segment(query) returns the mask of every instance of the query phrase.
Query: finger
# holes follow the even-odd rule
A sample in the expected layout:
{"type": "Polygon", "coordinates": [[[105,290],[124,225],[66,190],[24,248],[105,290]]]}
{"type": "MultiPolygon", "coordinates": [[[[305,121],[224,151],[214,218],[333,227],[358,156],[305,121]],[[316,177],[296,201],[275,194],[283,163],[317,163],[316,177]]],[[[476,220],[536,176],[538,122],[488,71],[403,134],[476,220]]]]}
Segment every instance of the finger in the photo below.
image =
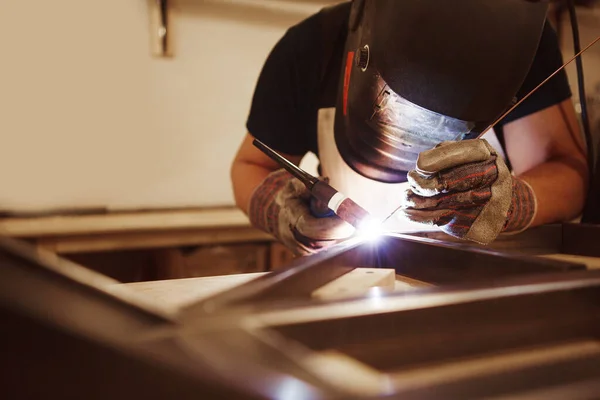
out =
{"type": "Polygon", "coordinates": [[[422,196],[429,197],[437,195],[445,191],[445,185],[441,182],[437,175],[434,175],[430,177],[426,177],[422,175],[416,170],[411,170],[407,175],[407,180],[412,191],[417,194],[422,196]]]}
{"type": "Polygon", "coordinates": [[[493,156],[487,161],[468,164],[447,170],[441,173],[439,179],[442,183],[445,192],[452,192],[472,190],[491,186],[496,180],[498,176],[498,168],[496,162],[497,156],[493,156]]]}
{"type": "Polygon", "coordinates": [[[335,215],[329,207],[327,203],[314,197],[311,197],[310,202],[310,207],[311,215],[320,218],[327,217],[335,215]]]}
{"type": "Polygon", "coordinates": [[[304,255],[312,254],[322,249],[324,249],[336,243],[336,240],[318,240],[311,238],[305,236],[294,227],[291,229],[295,243],[294,242],[294,246],[298,248],[304,255]]]}
{"type": "Polygon", "coordinates": [[[471,190],[490,186],[495,182],[498,176],[498,169],[496,163],[496,155],[489,160],[482,162],[463,165],[454,168],[448,169],[430,178],[426,178],[414,170],[409,172],[408,177],[409,184],[413,192],[421,196],[429,197],[443,193],[463,191],[471,190]]]}
{"type": "Polygon", "coordinates": [[[411,191],[406,194],[403,203],[403,208],[409,208],[421,210],[450,209],[461,209],[484,205],[491,197],[491,189],[487,187],[480,189],[472,190],[464,192],[446,193],[429,197],[419,195],[411,191]]]}
{"type": "Polygon", "coordinates": [[[440,209],[440,210],[427,211],[415,209],[401,209],[398,214],[411,221],[428,225],[435,225],[435,222],[439,220],[443,216],[449,212],[449,210],[440,209]]]}
{"type": "Polygon", "coordinates": [[[468,231],[479,214],[480,208],[472,209],[461,211],[446,209],[442,209],[430,211],[418,210],[411,209],[403,210],[404,217],[412,221],[442,227],[447,233],[451,233],[454,235],[464,235],[468,231]]]}
{"type": "Polygon", "coordinates": [[[282,191],[282,196],[285,198],[300,198],[306,201],[310,199],[311,196],[309,191],[303,183],[298,179],[292,176],[288,173],[290,177],[286,184],[286,185],[282,191]]]}
{"type": "Polygon", "coordinates": [[[356,229],[336,216],[333,217],[317,218],[307,214],[300,217],[295,227],[300,235],[319,241],[320,240],[336,240],[345,239],[353,235],[356,229]]]}
{"type": "Polygon", "coordinates": [[[485,161],[495,154],[493,148],[483,139],[475,139],[473,140],[468,140],[448,143],[438,147],[420,153],[417,160],[417,171],[423,174],[428,175],[450,168],[469,163],[485,161]]]}

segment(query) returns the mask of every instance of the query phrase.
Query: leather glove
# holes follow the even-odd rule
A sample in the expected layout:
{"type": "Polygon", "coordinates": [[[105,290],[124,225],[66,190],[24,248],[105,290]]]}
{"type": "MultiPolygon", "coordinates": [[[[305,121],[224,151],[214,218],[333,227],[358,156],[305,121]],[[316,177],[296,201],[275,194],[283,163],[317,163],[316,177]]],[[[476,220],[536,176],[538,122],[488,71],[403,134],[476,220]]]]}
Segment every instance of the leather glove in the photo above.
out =
{"type": "Polygon", "coordinates": [[[433,149],[422,152],[418,157],[416,169],[409,172],[408,177],[410,188],[406,192],[401,212],[410,220],[439,227],[449,235],[483,244],[489,244],[504,232],[518,233],[528,228],[535,216],[537,203],[533,190],[525,181],[511,175],[503,159],[485,139],[475,139],[455,142],[443,142],[433,149]]]}
{"type": "Polygon", "coordinates": [[[252,224],[256,227],[272,235],[297,255],[307,255],[315,253],[343,239],[350,237],[354,232],[354,228],[350,225],[336,216],[317,218],[311,215],[309,204],[311,195],[304,185],[287,171],[282,169],[271,173],[255,190],[251,198],[249,208],[249,217],[252,224]]]}

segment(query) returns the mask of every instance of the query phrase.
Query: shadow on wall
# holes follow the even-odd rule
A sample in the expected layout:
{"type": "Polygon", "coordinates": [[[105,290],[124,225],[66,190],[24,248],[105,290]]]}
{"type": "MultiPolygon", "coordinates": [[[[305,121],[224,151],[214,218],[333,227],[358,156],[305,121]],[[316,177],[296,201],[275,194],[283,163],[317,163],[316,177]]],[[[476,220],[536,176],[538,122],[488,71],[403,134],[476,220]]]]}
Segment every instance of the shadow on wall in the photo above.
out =
{"type": "Polygon", "coordinates": [[[221,0],[206,0],[202,1],[192,0],[177,0],[174,4],[178,11],[192,14],[197,14],[205,17],[209,16],[214,18],[239,21],[248,24],[269,25],[287,28],[306,18],[326,6],[339,3],[343,1],[325,0],[283,1],[265,0],[231,0],[227,1],[221,0]]]}

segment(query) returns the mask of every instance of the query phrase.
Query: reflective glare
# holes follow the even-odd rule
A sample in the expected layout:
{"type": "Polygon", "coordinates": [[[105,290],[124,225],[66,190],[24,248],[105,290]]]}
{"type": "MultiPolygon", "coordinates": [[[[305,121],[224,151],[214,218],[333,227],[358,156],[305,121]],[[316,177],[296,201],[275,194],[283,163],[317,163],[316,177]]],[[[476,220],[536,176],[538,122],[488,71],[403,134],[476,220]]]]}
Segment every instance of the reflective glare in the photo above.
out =
{"type": "Polygon", "coordinates": [[[363,239],[367,241],[375,241],[381,237],[384,233],[383,226],[381,222],[373,218],[367,218],[361,222],[361,223],[357,228],[357,235],[363,239]]]}
{"type": "Polygon", "coordinates": [[[384,291],[379,287],[374,287],[370,288],[366,296],[369,300],[369,304],[378,308],[382,308],[385,304],[383,299],[382,299],[384,295],[384,291]]]}
{"type": "Polygon", "coordinates": [[[302,400],[309,399],[317,397],[317,393],[310,386],[303,382],[297,379],[293,378],[286,378],[280,382],[279,382],[275,390],[275,397],[273,398],[284,400],[302,400]]]}

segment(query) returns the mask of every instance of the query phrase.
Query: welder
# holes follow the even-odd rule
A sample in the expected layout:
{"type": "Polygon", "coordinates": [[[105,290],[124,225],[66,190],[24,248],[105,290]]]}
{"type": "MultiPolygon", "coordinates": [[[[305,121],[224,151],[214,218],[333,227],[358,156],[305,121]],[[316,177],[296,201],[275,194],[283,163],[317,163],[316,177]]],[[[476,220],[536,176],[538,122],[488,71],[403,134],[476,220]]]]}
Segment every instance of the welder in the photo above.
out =
{"type": "Polygon", "coordinates": [[[309,151],[318,156],[320,176],[375,216],[382,219],[395,212],[389,222],[396,231],[439,229],[458,238],[488,245],[500,235],[521,232],[527,228],[576,218],[582,210],[586,192],[587,170],[585,151],[565,72],[558,73],[490,129],[490,124],[561,66],[563,61],[556,34],[546,17],[548,3],[522,0],[466,0],[456,1],[420,0],[356,0],[329,7],[291,27],[272,49],[259,76],[246,125],[247,133],[232,164],[231,174],[236,203],[248,215],[252,225],[273,235],[297,254],[311,254],[352,235],[355,229],[334,215],[316,213],[305,186],[251,144],[255,137],[297,165],[309,151]]]}

